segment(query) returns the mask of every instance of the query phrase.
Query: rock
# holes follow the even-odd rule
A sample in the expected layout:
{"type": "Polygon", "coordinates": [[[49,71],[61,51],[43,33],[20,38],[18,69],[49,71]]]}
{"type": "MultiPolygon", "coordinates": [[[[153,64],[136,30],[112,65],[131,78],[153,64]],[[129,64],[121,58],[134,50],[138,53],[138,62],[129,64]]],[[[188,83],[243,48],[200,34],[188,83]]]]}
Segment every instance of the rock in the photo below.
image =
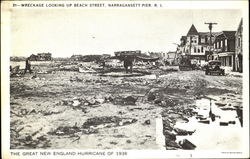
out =
{"type": "Polygon", "coordinates": [[[193,150],[197,147],[195,145],[188,140],[186,139],[181,140],[183,141],[179,141],[179,144],[183,149],[188,150],[193,150]]]}
{"type": "Polygon", "coordinates": [[[131,143],[131,140],[126,140],[126,143],[131,143]]]}

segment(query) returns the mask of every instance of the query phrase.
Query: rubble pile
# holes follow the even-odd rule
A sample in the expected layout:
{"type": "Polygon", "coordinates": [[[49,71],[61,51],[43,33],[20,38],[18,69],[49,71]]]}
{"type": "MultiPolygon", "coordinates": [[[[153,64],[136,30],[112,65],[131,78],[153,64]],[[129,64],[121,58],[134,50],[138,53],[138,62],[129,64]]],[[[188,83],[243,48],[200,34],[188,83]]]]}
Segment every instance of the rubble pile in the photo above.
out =
{"type": "Polygon", "coordinates": [[[89,128],[98,127],[96,128],[103,127],[111,127],[122,126],[130,124],[137,122],[137,119],[129,118],[122,118],[115,116],[104,116],[102,117],[96,117],[88,119],[82,126],[84,128],[89,128]]]}

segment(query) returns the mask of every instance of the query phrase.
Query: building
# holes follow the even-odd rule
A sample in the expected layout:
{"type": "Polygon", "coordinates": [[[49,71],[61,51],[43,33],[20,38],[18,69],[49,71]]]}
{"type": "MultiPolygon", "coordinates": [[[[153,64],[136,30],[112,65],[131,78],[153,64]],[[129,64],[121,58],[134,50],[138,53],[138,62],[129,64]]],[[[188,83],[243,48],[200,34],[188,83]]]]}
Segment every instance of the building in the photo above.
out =
{"type": "Polygon", "coordinates": [[[76,61],[82,61],[83,60],[83,56],[81,55],[72,55],[70,58],[71,60],[76,61]]]}
{"type": "Polygon", "coordinates": [[[234,68],[235,62],[235,37],[236,31],[222,31],[222,33],[216,37],[216,38],[213,44],[214,49],[214,53],[213,55],[214,59],[220,60],[222,62],[222,66],[223,66],[227,67],[231,72],[234,68]]]}
{"type": "Polygon", "coordinates": [[[186,36],[182,36],[180,40],[181,42],[179,46],[178,47],[177,52],[188,57],[191,61],[191,63],[195,63],[201,65],[202,65],[206,62],[205,61],[209,60],[209,55],[213,52],[209,52],[213,50],[212,42],[213,43],[216,37],[216,36],[220,34],[219,32],[215,32],[211,34],[211,46],[210,43],[210,33],[208,32],[198,32],[194,25],[192,24],[186,36]]]}
{"type": "Polygon", "coordinates": [[[243,60],[242,62],[243,54],[243,39],[242,35],[243,31],[243,19],[241,19],[240,23],[237,29],[235,36],[235,65],[234,70],[240,72],[244,71],[243,70],[243,60]]]}
{"type": "Polygon", "coordinates": [[[149,56],[153,57],[157,57],[161,60],[165,60],[167,57],[167,53],[163,52],[148,52],[149,56]]]}
{"type": "Polygon", "coordinates": [[[50,53],[39,53],[36,55],[33,54],[29,56],[31,57],[29,57],[31,61],[48,61],[52,60],[52,54],[50,53]]]}
{"type": "Polygon", "coordinates": [[[175,52],[169,52],[165,54],[167,55],[166,56],[165,60],[166,64],[173,65],[177,64],[178,60],[178,54],[175,52]]]}
{"type": "Polygon", "coordinates": [[[134,56],[141,55],[141,51],[139,50],[135,50],[137,51],[118,51],[114,52],[114,53],[116,57],[129,56],[134,56]]]}

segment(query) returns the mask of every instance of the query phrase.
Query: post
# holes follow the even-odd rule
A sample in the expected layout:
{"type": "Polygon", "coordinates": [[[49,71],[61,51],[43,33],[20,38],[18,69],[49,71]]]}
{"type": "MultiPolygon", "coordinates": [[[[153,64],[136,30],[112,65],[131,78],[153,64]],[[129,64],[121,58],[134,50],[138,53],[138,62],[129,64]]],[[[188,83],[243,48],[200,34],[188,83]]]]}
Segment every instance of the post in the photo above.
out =
{"type": "Polygon", "coordinates": [[[211,54],[212,40],[212,26],[218,24],[216,23],[206,23],[206,22],[204,23],[210,25],[208,27],[210,31],[210,35],[209,44],[209,54],[207,58],[209,61],[209,59],[212,54],[211,54]]]}

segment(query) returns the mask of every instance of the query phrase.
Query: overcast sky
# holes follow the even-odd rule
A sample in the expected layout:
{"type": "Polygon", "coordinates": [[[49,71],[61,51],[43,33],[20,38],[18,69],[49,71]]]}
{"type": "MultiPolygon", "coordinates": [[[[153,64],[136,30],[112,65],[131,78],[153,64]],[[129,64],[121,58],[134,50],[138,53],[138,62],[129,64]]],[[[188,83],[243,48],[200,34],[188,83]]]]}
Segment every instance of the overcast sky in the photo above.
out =
{"type": "Polygon", "coordinates": [[[113,54],[114,51],[131,50],[142,50],[143,52],[152,51],[161,51],[166,52],[175,50],[177,46],[171,43],[179,43],[181,35],[186,35],[191,25],[194,24],[196,28],[199,32],[204,32],[209,31],[207,26],[203,22],[217,22],[218,24],[213,29],[213,31],[232,30],[236,30],[239,24],[242,14],[240,10],[198,10],[150,9],[92,9],[75,9],[71,10],[55,9],[51,10],[47,9],[18,9],[12,12],[12,17],[11,28],[12,32],[11,36],[12,52],[11,56],[27,56],[42,52],[51,52],[53,57],[69,57],[73,54],[113,54]]]}

